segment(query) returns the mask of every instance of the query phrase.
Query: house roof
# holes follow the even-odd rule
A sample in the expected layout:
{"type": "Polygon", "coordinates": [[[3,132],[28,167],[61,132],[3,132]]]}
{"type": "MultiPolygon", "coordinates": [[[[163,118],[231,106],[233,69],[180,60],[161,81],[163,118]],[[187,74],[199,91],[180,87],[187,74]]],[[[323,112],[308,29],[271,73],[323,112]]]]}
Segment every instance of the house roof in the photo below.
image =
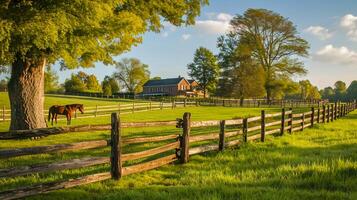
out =
{"type": "Polygon", "coordinates": [[[193,79],[189,79],[188,81],[190,84],[194,82],[197,82],[193,79]]]}
{"type": "Polygon", "coordinates": [[[169,85],[176,85],[180,83],[184,78],[182,77],[178,77],[180,78],[172,78],[156,80],[150,80],[146,82],[143,86],[152,86],[169,85]]]}

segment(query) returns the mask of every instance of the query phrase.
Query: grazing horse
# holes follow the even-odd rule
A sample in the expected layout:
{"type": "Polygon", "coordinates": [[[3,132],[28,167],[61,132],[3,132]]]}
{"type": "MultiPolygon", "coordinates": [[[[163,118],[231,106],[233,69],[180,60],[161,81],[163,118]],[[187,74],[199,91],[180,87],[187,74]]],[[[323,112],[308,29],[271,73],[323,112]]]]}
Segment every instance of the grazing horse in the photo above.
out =
{"type": "Polygon", "coordinates": [[[57,125],[57,115],[66,115],[67,121],[67,125],[70,125],[72,116],[74,112],[78,109],[82,114],[84,113],[84,109],[83,104],[72,104],[63,106],[57,105],[55,105],[50,107],[48,116],[48,120],[49,122],[51,120],[51,124],[52,126],[54,118],[57,125]],[[52,121],[51,119],[51,115],[52,115],[52,121]]]}

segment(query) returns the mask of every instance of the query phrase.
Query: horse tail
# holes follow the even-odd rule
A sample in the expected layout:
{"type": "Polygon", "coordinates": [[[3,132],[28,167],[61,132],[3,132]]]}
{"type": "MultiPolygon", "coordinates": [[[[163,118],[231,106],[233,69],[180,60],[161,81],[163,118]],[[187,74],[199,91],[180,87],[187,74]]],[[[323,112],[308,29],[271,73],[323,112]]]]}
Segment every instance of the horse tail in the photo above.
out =
{"type": "Polygon", "coordinates": [[[53,108],[53,107],[54,106],[50,107],[48,115],[48,123],[50,120],[51,116],[51,112],[53,108]]]}

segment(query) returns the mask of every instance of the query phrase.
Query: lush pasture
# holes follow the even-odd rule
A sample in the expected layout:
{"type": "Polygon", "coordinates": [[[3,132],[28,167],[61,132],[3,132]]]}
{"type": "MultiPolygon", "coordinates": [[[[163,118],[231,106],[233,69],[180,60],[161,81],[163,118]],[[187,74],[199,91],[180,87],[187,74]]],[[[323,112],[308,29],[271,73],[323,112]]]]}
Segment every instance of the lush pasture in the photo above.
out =
{"type": "MultiPolygon", "coordinates": [[[[110,180],[65,190],[57,191],[48,194],[31,197],[30,199],[175,199],[356,199],[357,183],[357,128],[357,112],[355,111],[346,117],[329,124],[319,125],[315,128],[280,137],[268,136],[266,143],[253,142],[235,149],[231,149],[218,153],[214,152],[201,155],[192,156],[189,163],[184,165],[176,164],[162,167],[156,170],[124,177],[119,181],[110,180]]],[[[120,116],[123,121],[148,121],[171,120],[181,117],[184,112],[192,112],[192,120],[225,119],[259,115],[261,108],[198,107],[181,108],[151,111],[124,115],[120,116]]],[[[0,179],[0,191],[17,187],[68,179],[99,172],[109,171],[109,164],[86,168],[41,174],[34,174],[22,177],[0,179]]],[[[36,155],[1,160],[0,169],[5,168],[94,156],[109,156],[110,148],[99,148],[99,149],[36,155]]],[[[0,149],[75,142],[87,140],[108,139],[110,132],[90,132],[56,135],[35,140],[13,140],[1,141],[0,149]]],[[[174,127],[156,127],[154,128],[138,128],[124,129],[124,137],[161,135],[177,133],[181,130],[174,127]]],[[[101,124],[111,122],[108,116],[99,118],[75,119],[72,124],[101,124]]],[[[123,147],[125,153],[143,150],[161,145],[163,143],[147,143],[143,145],[132,145],[123,147]]],[[[218,126],[207,130],[199,129],[193,129],[191,134],[201,134],[207,132],[218,131],[218,126]]],[[[281,109],[271,108],[266,108],[268,114],[276,112],[281,109]]],[[[7,130],[9,123],[0,123],[1,130],[7,130]]],[[[61,104],[63,98],[56,98],[57,104],[61,104]]],[[[48,105],[51,98],[46,97],[46,104],[48,105]]],[[[65,121],[61,121],[59,125],[64,125],[65,121]]],[[[77,101],[82,99],[73,99],[77,101]]]]}

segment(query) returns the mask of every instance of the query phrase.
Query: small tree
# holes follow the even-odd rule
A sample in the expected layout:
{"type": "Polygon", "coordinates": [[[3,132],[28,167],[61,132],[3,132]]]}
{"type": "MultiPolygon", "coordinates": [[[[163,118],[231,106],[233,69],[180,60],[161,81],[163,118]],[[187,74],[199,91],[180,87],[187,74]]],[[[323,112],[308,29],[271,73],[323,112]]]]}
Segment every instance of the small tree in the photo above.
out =
{"type": "Polygon", "coordinates": [[[205,98],[207,90],[211,92],[213,92],[216,88],[216,86],[218,82],[219,70],[219,66],[218,66],[216,57],[207,49],[203,47],[201,47],[196,50],[193,61],[192,63],[188,64],[188,72],[189,76],[197,80],[199,84],[199,86],[203,89],[204,95],[205,98]]]}
{"type": "Polygon", "coordinates": [[[106,96],[110,96],[114,93],[112,93],[112,89],[110,84],[105,84],[105,86],[104,84],[102,88],[103,92],[103,95],[106,96]]]}
{"type": "Polygon", "coordinates": [[[66,93],[83,92],[86,90],[86,85],[84,81],[78,75],[72,74],[70,79],[66,79],[64,85],[65,91],[66,93]]]}
{"type": "Polygon", "coordinates": [[[116,81],[114,77],[106,76],[105,77],[102,83],[102,88],[104,95],[109,96],[115,93],[118,93],[120,89],[119,86],[118,82],[116,81]]]}
{"type": "Polygon", "coordinates": [[[115,63],[117,71],[118,72],[114,73],[114,77],[118,78],[119,82],[121,82],[128,92],[137,93],[142,92],[144,83],[149,80],[150,75],[150,71],[148,69],[148,65],[141,63],[141,61],[135,58],[131,58],[129,59],[125,58],[121,61],[115,63]]]}
{"type": "Polygon", "coordinates": [[[44,89],[45,93],[53,92],[57,92],[58,91],[60,87],[58,81],[59,77],[56,72],[57,71],[54,71],[50,65],[48,65],[45,72],[44,79],[45,83],[44,84],[44,89]]]}
{"type": "Polygon", "coordinates": [[[87,77],[85,81],[86,87],[86,91],[89,92],[102,92],[102,90],[101,86],[98,81],[95,75],[93,74],[88,76],[87,77]]]}
{"type": "Polygon", "coordinates": [[[354,80],[354,82],[353,80],[347,89],[347,96],[349,100],[357,100],[357,80],[354,80]]]}
{"type": "Polygon", "coordinates": [[[334,100],[344,100],[346,96],[346,83],[342,81],[339,81],[335,82],[334,86],[334,90],[335,94],[334,100]]]}

